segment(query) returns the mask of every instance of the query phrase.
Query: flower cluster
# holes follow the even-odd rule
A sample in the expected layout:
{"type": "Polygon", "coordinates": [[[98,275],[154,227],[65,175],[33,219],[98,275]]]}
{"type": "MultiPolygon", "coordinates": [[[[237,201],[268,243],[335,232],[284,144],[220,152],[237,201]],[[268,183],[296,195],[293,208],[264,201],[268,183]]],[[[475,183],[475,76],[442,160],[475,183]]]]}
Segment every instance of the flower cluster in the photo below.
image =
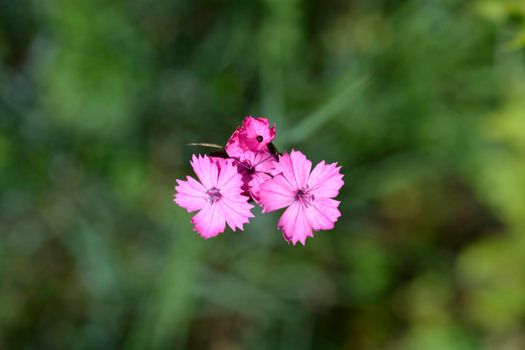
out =
{"type": "Polygon", "coordinates": [[[316,165],[312,171],[312,162],[302,153],[294,150],[280,155],[272,144],[276,131],[265,118],[255,118],[250,116],[245,118],[241,126],[236,129],[224,148],[223,154],[204,155],[192,156],[191,165],[198,179],[187,176],[186,180],[178,180],[175,189],[174,202],[189,212],[199,211],[191,220],[195,230],[205,239],[212,237],[224,232],[226,224],[234,231],[238,228],[243,231],[243,227],[253,216],[250,210],[254,207],[250,202],[260,205],[264,214],[287,207],[278,222],[278,229],[282,230],[285,239],[295,245],[298,241],[304,245],[307,237],[313,237],[313,231],[333,229],[335,223],[341,214],[338,209],[340,202],[335,199],[344,183],[340,168],[336,163],[327,164],[323,161],[316,165]]]}

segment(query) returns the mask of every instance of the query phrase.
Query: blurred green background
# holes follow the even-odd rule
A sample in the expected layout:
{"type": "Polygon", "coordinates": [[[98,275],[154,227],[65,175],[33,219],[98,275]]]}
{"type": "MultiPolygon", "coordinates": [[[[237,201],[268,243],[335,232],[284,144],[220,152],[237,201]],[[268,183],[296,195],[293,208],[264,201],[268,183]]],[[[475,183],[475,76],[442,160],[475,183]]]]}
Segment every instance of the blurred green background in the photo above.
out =
{"type": "Polygon", "coordinates": [[[114,0],[0,0],[0,349],[467,349],[525,349],[525,2],[521,0],[301,0],[114,0]],[[185,146],[190,142],[224,143],[244,116],[250,114],[277,122],[277,148],[300,148],[314,163],[340,161],[347,182],[340,195],[342,216],[332,232],[319,232],[303,246],[288,246],[275,226],[280,213],[256,216],[242,234],[229,231],[207,242],[191,231],[190,215],[172,203],[174,180],[190,173],[190,154],[209,150],[185,146]]]}

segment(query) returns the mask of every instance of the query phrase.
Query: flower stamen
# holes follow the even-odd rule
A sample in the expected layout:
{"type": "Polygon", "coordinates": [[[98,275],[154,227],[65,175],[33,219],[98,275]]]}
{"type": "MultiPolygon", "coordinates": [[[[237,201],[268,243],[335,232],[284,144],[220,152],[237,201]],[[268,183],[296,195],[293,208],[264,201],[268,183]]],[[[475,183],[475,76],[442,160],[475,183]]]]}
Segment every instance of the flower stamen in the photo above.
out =
{"type": "Polygon", "coordinates": [[[222,198],[222,196],[219,189],[215,187],[214,187],[210,189],[205,193],[209,195],[208,200],[208,202],[212,203],[212,204],[216,202],[222,198]]]}
{"type": "Polygon", "coordinates": [[[311,203],[315,198],[313,194],[310,194],[310,190],[307,188],[303,188],[296,191],[294,199],[296,203],[298,201],[300,202],[306,206],[309,206],[311,203]]]}

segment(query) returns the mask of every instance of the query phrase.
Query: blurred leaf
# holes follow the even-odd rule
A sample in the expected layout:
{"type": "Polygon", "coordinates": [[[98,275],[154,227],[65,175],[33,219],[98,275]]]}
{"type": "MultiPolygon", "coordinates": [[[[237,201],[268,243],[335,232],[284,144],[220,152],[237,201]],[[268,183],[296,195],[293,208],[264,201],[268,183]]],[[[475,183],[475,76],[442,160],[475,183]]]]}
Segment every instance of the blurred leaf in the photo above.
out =
{"type": "Polygon", "coordinates": [[[176,208],[174,212],[175,217],[168,226],[172,234],[176,235],[171,251],[166,258],[163,269],[159,274],[155,283],[149,291],[149,297],[143,301],[138,317],[132,328],[126,343],[126,348],[133,349],[156,348],[164,348],[184,344],[188,335],[190,317],[195,311],[196,305],[196,286],[199,270],[201,266],[200,259],[204,248],[201,239],[193,232],[185,214],[181,208],[176,208]]]}
{"type": "Polygon", "coordinates": [[[141,35],[121,13],[116,5],[100,1],[87,3],[80,1],[61,1],[48,7],[48,22],[53,31],[55,41],[42,54],[47,58],[42,61],[38,76],[43,92],[43,102],[49,116],[58,123],[74,130],[108,136],[115,133],[122,128],[126,129],[130,127],[138,104],[136,98],[145,89],[149,74],[149,54],[148,47],[141,35]]]}
{"type": "Polygon", "coordinates": [[[331,118],[338,116],[344,109],[349,108],[351,103],[367,85],[370,79],[366,78],[362,78],[350,84],[323,106],[303,119],[289,131],[284,133],[282,137],[288,145],[292,144],[299,143],[310,137],[322,127],[325,123],[329,122],[331,118]]]}

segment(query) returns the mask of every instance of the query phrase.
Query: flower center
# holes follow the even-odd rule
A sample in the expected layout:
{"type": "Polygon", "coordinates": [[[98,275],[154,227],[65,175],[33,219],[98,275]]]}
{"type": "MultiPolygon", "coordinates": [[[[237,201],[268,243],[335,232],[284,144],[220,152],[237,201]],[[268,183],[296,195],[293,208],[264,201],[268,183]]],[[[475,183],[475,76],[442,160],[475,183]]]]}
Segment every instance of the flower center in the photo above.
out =
{"type": "Polygon", "coordinates": [[[254,174],[255,172],[255,168],[248,160],[244,160],[246,161],[241,162],[242,166],[245,168],[249,175],[250,174],[254,174]]]}
{"type": "Polygon", "coordinates": [[[311,204],[311,203],[315,198],[313,194],[310,194],[310,191],[308,187],[307,188],[303,188],[296,191],[294,199],[296,200],[294,201],[299,201],[305,205],[307,206],[311,204]]]}
{"type": "Polygon", "coordinates": [[[256,137],[256,139],[260,144],[263,140],[263,136],[259,135],[256,137]]]}
{"type": "Polygon", "coordinates": [[[205,192],[209,195],[208,201],[213,204],[222,198],[222,196],[218,188],[214,187],[205,192]]]}

